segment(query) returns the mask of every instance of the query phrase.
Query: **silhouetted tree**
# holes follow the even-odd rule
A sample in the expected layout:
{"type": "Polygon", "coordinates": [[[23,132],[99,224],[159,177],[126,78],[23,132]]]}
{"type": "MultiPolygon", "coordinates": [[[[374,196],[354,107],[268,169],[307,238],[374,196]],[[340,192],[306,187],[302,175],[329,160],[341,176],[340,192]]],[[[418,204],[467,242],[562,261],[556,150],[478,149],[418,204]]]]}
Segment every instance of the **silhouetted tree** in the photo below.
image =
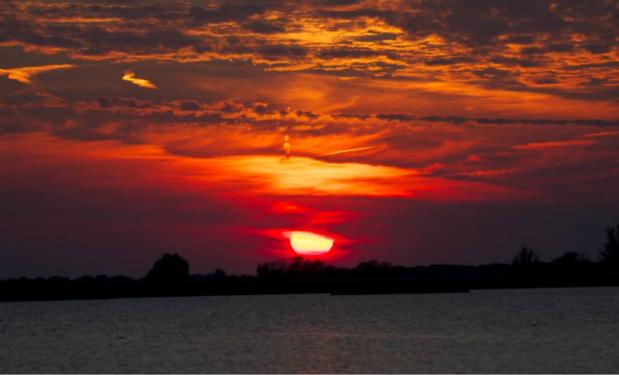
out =
{"type": "Polygon", "coordinates": [[[524,246],[517,254],[513,259],[512,264],[515,266],[526,266],[534,264],[539,263],[539,259],[537,255],[534,250],[529,249],[528,247],[524,246]]]}
{"type": "Polygon", "coordinates": [[[295,257],[292,261],[287,268],[287,273],[314,273],[322,271],[324,267],[324,263],[318,260],[308,260],[301,257],[295,257]]]}
{"type": "MultiPolygon", "coordinates": [[[[220,268],[216,268],[214,271],[203,276],[206,280],[224,280],[227,276],[227,272],[220,268]]],[[[196,275],[192,275],[193,278],[196,275]]]]}
{"type": "Polygon", "coordinates": [[[284,274],[286,270],[287,266],[286,262],[282,261],[274,261],[270,262],[263,263],[258,265],[256,272],[258,277],[269,277],[280,276],[284,274]]]}
{"type": "Polygon", "coordinates": [[[552,260],[551,264],[558,266],[567,267],[575,267],[583,264],[584,263],[589,263],[589,260],[584,254],[576,252],[567,252],[556,259],[552,260]]]}
{"type": "Polygon", "coordinates": [[[216,268],[214,272],[213,273],[214,278],[217,279],[223,279],[225,278],[227,274],[224,270],[220,268],[216,268]]]}
{"type": "Polygon", "coordinates": [[[153,281],[162,282],[180,281],[189,278],[189,264],[186,260],[176,253],[173,254],[165,253],[156,261],[151,269],[146,276],[146,278],[153,281]]]}
{"type": "Polygon", "coordinates": [[[602,251],[600,253],[600,259],[601,263],[610,266],[614,268],[619,267],[619,223],[615,229],[611,227],[612,228],[607,228],[606,235],[607,233],[607,240],[602,251]]]}
{"type": "Polygon", "coordinates": [[[380,262],[377,260],[371,260],[364,262],[360,262],[353,270],[354,272],[366,275],[381,275],[390,273],[394,270],[391,264],[386,262],[380,262]]]}

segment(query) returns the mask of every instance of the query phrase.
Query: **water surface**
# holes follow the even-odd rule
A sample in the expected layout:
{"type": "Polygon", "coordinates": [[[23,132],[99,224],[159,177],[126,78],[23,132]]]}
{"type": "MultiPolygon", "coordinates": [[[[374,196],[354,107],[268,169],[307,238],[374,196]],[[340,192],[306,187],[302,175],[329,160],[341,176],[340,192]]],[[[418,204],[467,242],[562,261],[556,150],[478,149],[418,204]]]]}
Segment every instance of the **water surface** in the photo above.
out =
{"type": "Polygon", "coordinates": [[[300,295],[167,298],[40,302],[0,303],[0,372],[69,372],[73,373],[164,372],[242,372],[246,373],[267,372],[511,372],[619,372],[619,288],[572,288],[558,289],[476,291],[467,294],[445,294],[358,296],[300,295]]]}

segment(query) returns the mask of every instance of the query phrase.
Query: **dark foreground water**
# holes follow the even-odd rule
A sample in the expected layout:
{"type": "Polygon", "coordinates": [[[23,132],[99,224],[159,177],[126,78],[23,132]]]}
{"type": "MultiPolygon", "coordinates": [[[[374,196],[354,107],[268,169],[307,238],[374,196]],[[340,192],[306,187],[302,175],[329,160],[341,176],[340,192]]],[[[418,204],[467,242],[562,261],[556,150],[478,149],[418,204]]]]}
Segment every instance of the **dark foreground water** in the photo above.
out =
{"type": "Polygon", "coordinates": [[[477,291],[467,294],[356,296],[301,295],[210,297],[7,303],[0,303],[0,372],[104,372],[219,372],[496,372],[619,372],[619,288],[576,288],[562,289],[477,291]]]}

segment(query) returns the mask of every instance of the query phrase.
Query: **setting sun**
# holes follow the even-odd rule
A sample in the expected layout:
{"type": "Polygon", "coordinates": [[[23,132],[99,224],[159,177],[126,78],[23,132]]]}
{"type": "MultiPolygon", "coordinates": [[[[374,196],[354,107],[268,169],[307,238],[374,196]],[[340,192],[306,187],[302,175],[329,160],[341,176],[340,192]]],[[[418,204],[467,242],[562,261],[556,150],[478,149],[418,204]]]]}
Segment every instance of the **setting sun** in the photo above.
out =
{"type": "Polygon", "coordinates": [[[325,236],[310,232],[302,231],[292,231],[289,237],[291,246],[296,253],[302,255],[319,255],[324,254],[330,251],[334,243],[334,239],[325,236]]]}

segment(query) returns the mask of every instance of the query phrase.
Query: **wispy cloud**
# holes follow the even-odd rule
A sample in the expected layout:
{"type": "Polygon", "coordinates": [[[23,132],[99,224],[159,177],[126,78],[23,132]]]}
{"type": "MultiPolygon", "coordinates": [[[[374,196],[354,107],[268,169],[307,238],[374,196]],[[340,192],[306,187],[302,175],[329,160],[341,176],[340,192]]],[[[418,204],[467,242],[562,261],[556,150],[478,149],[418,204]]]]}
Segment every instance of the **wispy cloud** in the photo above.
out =
{"type": "Polygon", "coordinates": [[[32,77],[39,74],[46,72],[55,70],[72,68],[75,65],[69,64],[54,64],[52,65],[33,66],[25,67],[10,68],[6,69],[0,68],[0,75],[6,75],[10,79],[26,84],[32,83],[32,77]]]}
{"type": "Polygon", "coordinates": [[[130,71],[128,71],[122,76],[122,80],[127,81],[137,86],[144,88],[153,89],[157,89],[157,86],[148,80],[140,78],[137,78],[135,73],[130,71]]]}
{"type": "Polygon", "coordinates": [[[572,140],[549,141],[543,142],[533,142],[522,145],[517,145],[512,147],[512,149],[519,150],[541,150],[558,148],[578,146],[587,146],[591,145],[596,142],[592,140],[578,139],[572,140]]]}
{"type": "Polygon", "coordinates": [[[364,147],[359,147],[347,149],[343,149],[328,153],[322,155],[325,156],[332,156],[349,153],[360,152],[370,150],[376,148],[376,146],[368,146],[364,147]]]}

